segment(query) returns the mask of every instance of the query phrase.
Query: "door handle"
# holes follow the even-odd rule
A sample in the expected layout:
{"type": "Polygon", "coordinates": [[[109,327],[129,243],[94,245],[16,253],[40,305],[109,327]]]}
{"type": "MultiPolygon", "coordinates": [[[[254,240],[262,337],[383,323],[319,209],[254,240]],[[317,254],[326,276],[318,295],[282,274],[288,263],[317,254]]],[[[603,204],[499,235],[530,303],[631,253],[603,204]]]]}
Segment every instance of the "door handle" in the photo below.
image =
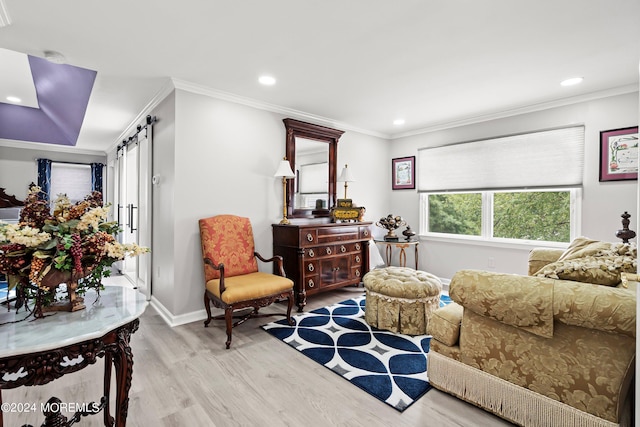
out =
{"type": "Polygon", "coordinates": [[[133,225],[134,214],[133,210],[138,208],[131,204],[129,206],[129,220],[130,232],[132,233],[135,231],[137,231],[137,228],[134,228],[133,225]]]}

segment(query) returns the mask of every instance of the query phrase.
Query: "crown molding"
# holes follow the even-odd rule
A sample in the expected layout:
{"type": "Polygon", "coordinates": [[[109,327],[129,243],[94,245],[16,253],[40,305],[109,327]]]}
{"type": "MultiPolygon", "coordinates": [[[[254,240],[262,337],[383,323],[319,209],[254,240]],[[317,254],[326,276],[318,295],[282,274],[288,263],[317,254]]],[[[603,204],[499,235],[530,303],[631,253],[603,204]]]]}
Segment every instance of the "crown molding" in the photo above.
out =
{"type": "Polygon", "coordinates": [[[114,142],[108,148],[106,152],[108,154],[117,149],[117,147],[122,141],[127,139],[129,135],[133,133],[138,125],[145,122],[147,116],[151,113],[153,109],[157,107],[174,89],[171,79],[168,79],[166,84],[158,91],[141,111],[130,123],[114,142]]]}
{"type": "Polygon", "coordinates": [[[11,25],[12,22],[10,16],[9,16],[7,7],[4,1],[5,0],[0,0],[0,28],[11,25]]]}
{"type": "Polygon", "coordinates": [[[103,157],[106,156],[106,152],[97,150],[93,150],[78,148],[71,146],[60,145],[54,144],[23,141],[0,139],[0,147],[36,150],[84,155],[99,156],[103,157]]]}
{"type": "Polygon", "coordinates": [[[631,84],[601,91],[539,103],[488,114],[475,116],[447,122],[437,123],[417,130],[395,134],[391,135],[390,139],[397,139],[412,136],[468,125],[534,112],[550,109],[603,98],[636,92],[640,89],[638,84],[631,84]]]}
{"type": "Polygon", "coordinates": [[[226,92],[178,79],[172,78],[175,88],[193,93],[227,101],[283,115],[300,120],[310,121],[316,124],[329,127],[352,131],[384,139],[390,139],[390,135],[360,128],[324,117],[315,115],[301,111],[280,106],[226,92]]]}

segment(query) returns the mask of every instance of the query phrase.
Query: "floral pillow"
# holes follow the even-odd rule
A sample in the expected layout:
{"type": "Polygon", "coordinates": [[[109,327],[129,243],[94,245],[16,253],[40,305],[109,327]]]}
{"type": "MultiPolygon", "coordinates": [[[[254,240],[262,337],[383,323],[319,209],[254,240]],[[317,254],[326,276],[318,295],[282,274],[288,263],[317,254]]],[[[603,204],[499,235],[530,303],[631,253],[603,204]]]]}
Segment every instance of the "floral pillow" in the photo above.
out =
{"type": "Polygon", "coordinates": [[[637,250],[635,244],[612,243],[597,241],[581,237],[573,241],[557,262],[549,264],[538,271],[534,276],[583,282],[611,286],[617,286],[621,281],[621,273],[635,273],[637,269],[637,250]]]}

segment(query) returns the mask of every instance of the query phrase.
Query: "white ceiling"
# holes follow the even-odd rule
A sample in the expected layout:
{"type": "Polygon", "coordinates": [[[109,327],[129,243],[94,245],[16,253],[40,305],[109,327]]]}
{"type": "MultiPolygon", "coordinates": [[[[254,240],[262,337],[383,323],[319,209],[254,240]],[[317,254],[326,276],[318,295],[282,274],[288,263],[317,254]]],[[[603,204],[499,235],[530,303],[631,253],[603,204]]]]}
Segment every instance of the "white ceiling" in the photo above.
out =
{"type": "Polygon", "coordinates": [[[640,59],[640,0],[544,0],[532,1],[496,0],[269,0],[172,0],[82,0],[0,0],[0,47],[40,57],[48,50],[63,53],[69,64],[98,71],[77,148],[103,151],[113,146],[154,97],[166,90],[172,78],[218,93],[226,93],[301,114],[309,121],[391,137],[487,118],[572,100],[637,90],[640,59]],[[560,80],[579,75],[586,80],[579,86],[561,87],[560,80]],[[256,81],[264,73],[276,77],[277,84],[266,88],[256,81]],[[407,121],[404,126],[393,126],[393,120],[402,117],[407,121]]]}

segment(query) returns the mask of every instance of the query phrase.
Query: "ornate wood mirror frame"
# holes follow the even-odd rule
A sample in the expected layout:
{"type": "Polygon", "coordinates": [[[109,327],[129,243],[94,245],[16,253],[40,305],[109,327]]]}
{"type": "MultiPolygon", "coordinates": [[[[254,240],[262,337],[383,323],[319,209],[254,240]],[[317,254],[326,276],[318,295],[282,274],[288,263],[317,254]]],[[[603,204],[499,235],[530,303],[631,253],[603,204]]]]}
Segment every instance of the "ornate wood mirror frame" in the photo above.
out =
{"type": "Polygon", "coordinates": [[[286,128],[286,156],[290,163],[293,171],[296,171],[296,138],[302,138],[329,143],[328,158],[328,194],[329,206],[321,209],[299,209],[294,206],[295,186],[295,179],[288,180],[286,193],[288,210],[287,215],[290,218],[310,218],[329,217],[330,208],[336,204],[337,156],[337,144],[340,137],[344,131],[334,129],[288,118],[283,120],[286,128]]]}

